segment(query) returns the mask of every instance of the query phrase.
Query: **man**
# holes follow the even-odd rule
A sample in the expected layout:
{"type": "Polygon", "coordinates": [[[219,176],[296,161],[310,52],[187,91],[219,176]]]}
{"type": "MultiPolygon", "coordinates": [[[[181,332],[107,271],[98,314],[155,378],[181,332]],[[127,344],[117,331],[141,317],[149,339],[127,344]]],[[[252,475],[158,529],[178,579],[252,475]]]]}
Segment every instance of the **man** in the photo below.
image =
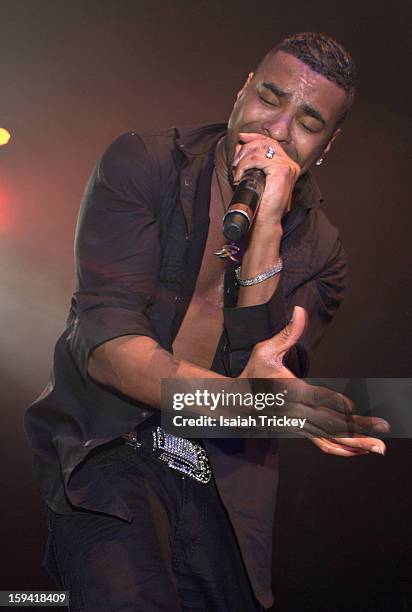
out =
{"type": "MultiPolygon", "coordinates": [[[[228,124],[123,135],[110,146],[96,166],[83,200],[76,239],[77,283],[66,330],[56,345],[52,383],[26,414],[26,427],[35,455],[35,474],[48,506],[50,534],[45,564],[61,586],[71,591],[72,610],[169,610],[248,611],[270,607],[271,538],[277,482],[277,440],[191,441],[192,446],[169,436],[175,463],[172,468],[157,455],[165,432],[159,430],[160,384],[163,378],[252,378],[287,379],[307,373],[309,353],[318,342],[342,299],[346,260],[335,230],[319,209],[320,195],[308,168],[328,155],[354,96],[354,69],[350,56],[338,43],[323,35],[306,32],[284,40],[267,55],[239,92],[228,124]],[[224,251],[221,219],[245,170],[258,167],[267,175],[263,195],[239,265],[215,255],[224,251]],[[202,454],[206,448],[205,464],[187,467],[180,447],[202,454]]],[[[384,444],[374,437],[332,437],[316,416],[325,407],[332,421],[343,423],[339,410],[350,411],[349,402],[337,395],[299,384],[302,401],[316,423],[314,443],[325,452],[345,456],[384,451],[384,444]]],[[[385,431],[385,421],[352,416],[354,430],[385,431]]]]}

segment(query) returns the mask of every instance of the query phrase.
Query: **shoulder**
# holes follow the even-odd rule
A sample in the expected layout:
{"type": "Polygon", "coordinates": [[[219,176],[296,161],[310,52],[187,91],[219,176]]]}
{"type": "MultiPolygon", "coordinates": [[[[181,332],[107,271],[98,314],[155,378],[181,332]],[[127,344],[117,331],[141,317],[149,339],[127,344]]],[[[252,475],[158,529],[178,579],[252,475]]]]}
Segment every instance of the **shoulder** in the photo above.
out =
{"type": "Polygon", "coordinates": [[[138,192],[153,199],[153,195],[157,192],[163,176],[170,176],[173,167],[172,156],[174,137],[174,129],[139,131],[131,131],[120,135],[107,147],[98,161],[95,170],[93,184],[131,197],[138,192]]]}
{"type": "Polygon", "coordinates": [[[98,163],[100,176],[103,180],[107,175],[115,179],[117,174],[132,174],[147,169],[153,173],[157,170],[159,179],[169,176],[173,168],[179,168],[180,164],[186,156],[205,154],[215,147],[217,141],[226,131],[226,123],[215,123],[192,126],[173,127],[156,129],[136,130],[125,133],[116,138],[105,150],[98,163]]]}
{"type": "Polygon", "coordinates": [[[132,131],[122,134],[113,141],[105,150],[99,161],[102,170],[109,170],[114,171],[126,168],[134,168],[139,165],[153,161],[156,157],[156,149],[162,149],[166,145],[170,145],[173,141],[172,130],[165,130],[156,132],[132,131]]]}
{"type": "Polygon", "coordinates": [[[138,130],[130,131],[121,135],[112,142],[105,151],[104,156],[126,158],[133,157],[144,152],[148,155],[158,155],[170,153],[175,150],[198,154],[215,145],[217,140],[226,132],[227,124],[223,123],[215,123],[211,124],[203,124],[192,126],[175,126],[167,128],[138,130]]]}

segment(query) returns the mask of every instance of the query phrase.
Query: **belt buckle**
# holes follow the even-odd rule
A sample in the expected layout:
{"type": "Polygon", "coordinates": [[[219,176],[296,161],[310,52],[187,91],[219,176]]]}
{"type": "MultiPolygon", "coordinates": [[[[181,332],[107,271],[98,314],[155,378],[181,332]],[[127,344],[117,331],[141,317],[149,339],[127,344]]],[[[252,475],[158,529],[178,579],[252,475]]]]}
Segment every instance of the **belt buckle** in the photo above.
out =
{"type": "Polygon", "coordinates": [[[192,478],[201,484],[206,484],[210,481],[212,474],[206,453],[201,446],[189,440],[168,433],[160,427],[153,428],[153,453],[160,459],[166,462],[171,469],[174,469],[192,478]]]}

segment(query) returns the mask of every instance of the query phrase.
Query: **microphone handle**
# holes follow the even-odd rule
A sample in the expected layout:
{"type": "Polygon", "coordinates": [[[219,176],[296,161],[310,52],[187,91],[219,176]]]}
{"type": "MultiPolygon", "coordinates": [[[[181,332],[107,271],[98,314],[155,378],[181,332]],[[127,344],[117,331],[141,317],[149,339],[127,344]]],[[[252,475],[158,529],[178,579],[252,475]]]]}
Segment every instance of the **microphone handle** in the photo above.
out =
{"type": "Polygon", "coordinates": [[[245,172],[239,184],[236,188],[229,206],[223,218],[223,233],[226,238],[232,241],[238,241],[249,231],[260,202],[265,186],[265,173],[261,170],[254,168],[245,171],[245,172]]]}

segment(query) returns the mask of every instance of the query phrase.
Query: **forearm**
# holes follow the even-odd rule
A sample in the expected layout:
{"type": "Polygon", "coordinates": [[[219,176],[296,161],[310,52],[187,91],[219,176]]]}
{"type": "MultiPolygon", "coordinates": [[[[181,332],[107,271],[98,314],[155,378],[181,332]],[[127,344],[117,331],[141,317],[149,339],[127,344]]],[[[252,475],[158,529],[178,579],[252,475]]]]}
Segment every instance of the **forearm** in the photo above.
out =
{"type": "MultiPolygon", "coordinates": [[[[279,259],[280,247],[280,243],[282,235],[282,228],[280,224],[270,228],[257,226],[253,228],[251,237],[246,251],[242,261],[241,272],[241,278],[252,278],[274,266],[279,259]]],[[[277,287],[279,280],[279,274],[276,275],[258,284],[245,287],[241,286],[239,291],[238,306],[242,307],[247,306],[252,306],[265,303],[270,299],[277,287]]]]}
{"type": "Polygon", "coordinates": [[[170,353],[165,350],[154,340],[146,336],[123,336],[111,340],[96,348],[90,356],[88,364],[88,374],[94,381],[114,389],[135,400],[143,402],[155,408],[160,408],[161,402],[161,380],[169,378],[182,379],[189,378],[220,378],[226,380],[226,378],[211,371],[181,359],[176,358],[170,353]]]}

